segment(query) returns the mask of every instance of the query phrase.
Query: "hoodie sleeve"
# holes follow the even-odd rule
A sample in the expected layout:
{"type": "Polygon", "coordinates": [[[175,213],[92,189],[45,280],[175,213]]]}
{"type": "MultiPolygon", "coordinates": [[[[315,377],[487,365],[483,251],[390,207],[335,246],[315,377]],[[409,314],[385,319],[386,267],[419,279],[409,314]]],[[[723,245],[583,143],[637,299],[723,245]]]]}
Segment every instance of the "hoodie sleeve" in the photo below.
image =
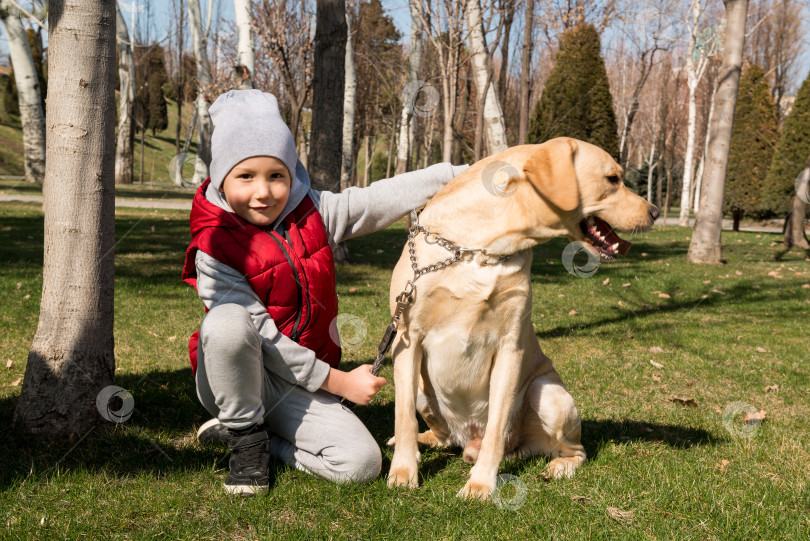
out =
{"type": "Polygon", "coordinates": [[[413,209],[422,207],[447,183],[466,169],[468,165],[454,166],[449,163],[440,163],[424,169],[406,173],[387,179],[376,181],[366,188],[352,187],[339,193],[311,191],[309,192],[323,219],[332,248],[342,241],[382,229],[395,222],[413,209]]]}
{"type": "Polygon", "coordinates": [[[257,330],[261,336],[265,363],[273,372],[288,382],[301,386],[312,392],[319,389],[329,374],[330,366],[323,361],[316,358],[315,352],[297,343],[279,331],[270,315],[243,275],[231,267],[224,264],[199,249],[195,259],[197,274],[197,287],[198,295],[208,309],[223,304],[237,304],[245,308],[250,315],[257,330]]]}

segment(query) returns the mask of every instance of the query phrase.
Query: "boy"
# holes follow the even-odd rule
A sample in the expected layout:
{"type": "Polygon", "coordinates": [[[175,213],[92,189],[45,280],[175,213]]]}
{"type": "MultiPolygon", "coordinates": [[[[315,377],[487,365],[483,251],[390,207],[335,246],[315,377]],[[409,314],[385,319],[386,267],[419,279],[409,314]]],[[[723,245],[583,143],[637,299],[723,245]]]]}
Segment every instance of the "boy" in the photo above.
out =
{"type": "Polygon", "coordinates": [[[256,90],[232,90],[218,97],[209,110],[214,124],[210,176],[195,195],[190,218],[192,237],[186,256],[182,279],[196,288],[208,311],[198,332],[191,337],[189,351],[199,400],[215,418],[201,426],[198,439],[227,439],[231,454],[226,491],[246,495],[268,490],[270,482],[269,466],[270,456],[301,470],[337,482],[364,482],[378,476],[382,462],[379,447],[361,421],[340,402],[339,396],[365,406],[387,381],[370,373],[370,364],[345,372],[339,370],[340,348],[336,330],[337,302],[332,248],[343,240],[382,229],[413,209],[424,205],[441,187],[466,168],[442,164],[375,183],[366,189],[350,188],[339,194],[312,190],[305,167],[298,161],[293,136],[281,118],[275,96],[256,90]]]}

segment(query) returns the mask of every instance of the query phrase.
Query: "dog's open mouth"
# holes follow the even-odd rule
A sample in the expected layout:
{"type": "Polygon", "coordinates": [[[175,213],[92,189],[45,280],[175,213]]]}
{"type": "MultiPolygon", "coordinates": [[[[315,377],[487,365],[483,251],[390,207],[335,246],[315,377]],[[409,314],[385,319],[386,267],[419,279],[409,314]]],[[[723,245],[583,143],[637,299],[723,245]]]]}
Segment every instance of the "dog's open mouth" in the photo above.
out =
{"type": "Polygon", "coordinates": [[[585,241],[593,247],[599,254],[601,259],[608,261],[614,260],[617,255],[626,255],[631,246],[631,243],[620,238],[609,224],[603,220],[595,216],[590,216],[580,222],[580,227],[585,237],[585,241]]]}

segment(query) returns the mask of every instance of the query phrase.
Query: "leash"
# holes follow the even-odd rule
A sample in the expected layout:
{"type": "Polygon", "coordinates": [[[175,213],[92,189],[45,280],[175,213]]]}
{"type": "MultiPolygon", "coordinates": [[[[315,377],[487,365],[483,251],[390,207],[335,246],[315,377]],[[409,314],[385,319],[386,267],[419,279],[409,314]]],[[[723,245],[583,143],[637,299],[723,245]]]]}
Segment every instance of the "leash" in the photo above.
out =
{"type": "MultiPolygon", "coordinates": [[[[397,328],[401,315],[408,306],[413,303],[416,290],[415,283],[424,274],[441,270],[476,254],[488,255],[485,249],[460,247],[452,242],[429,231],[418,223],[419,212],[414,209],[412,223],[408,233],[408,243],[411,266],[414,274],[412,279],[407,282],[405,288],[396,298],[397,306],[378,346],[378,352],[373,363],[371,372],[374,376],[378,375],[386,355],[392,345],[393,341],[397,334],[397,328]],[[419,268],[415,252],[414,238],[420,233],[424,234],[426,244],[436,244],[452,252],[452,256],[438,262],[419,268]]],[[[498,261],[505,261],[511,257],[511,254],[498,256],[498,261]]]]}

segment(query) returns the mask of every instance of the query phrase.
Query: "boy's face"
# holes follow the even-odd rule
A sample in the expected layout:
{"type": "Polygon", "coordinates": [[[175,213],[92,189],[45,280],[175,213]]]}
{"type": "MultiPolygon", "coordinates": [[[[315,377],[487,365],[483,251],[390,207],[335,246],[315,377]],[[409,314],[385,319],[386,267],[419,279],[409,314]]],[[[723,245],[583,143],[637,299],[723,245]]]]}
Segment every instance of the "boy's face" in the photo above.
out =
{"type": "Polygon", "coordinates": [[[228,203],[236,214],[252,224],[258,226],[267,226],[273,223],[279,216],[288,201],[292,179],[289,172],[283,162],[276,158],[265,156],[247,158],[234,166],[226,176],[220,189],[224,194],[228,203]]]}

